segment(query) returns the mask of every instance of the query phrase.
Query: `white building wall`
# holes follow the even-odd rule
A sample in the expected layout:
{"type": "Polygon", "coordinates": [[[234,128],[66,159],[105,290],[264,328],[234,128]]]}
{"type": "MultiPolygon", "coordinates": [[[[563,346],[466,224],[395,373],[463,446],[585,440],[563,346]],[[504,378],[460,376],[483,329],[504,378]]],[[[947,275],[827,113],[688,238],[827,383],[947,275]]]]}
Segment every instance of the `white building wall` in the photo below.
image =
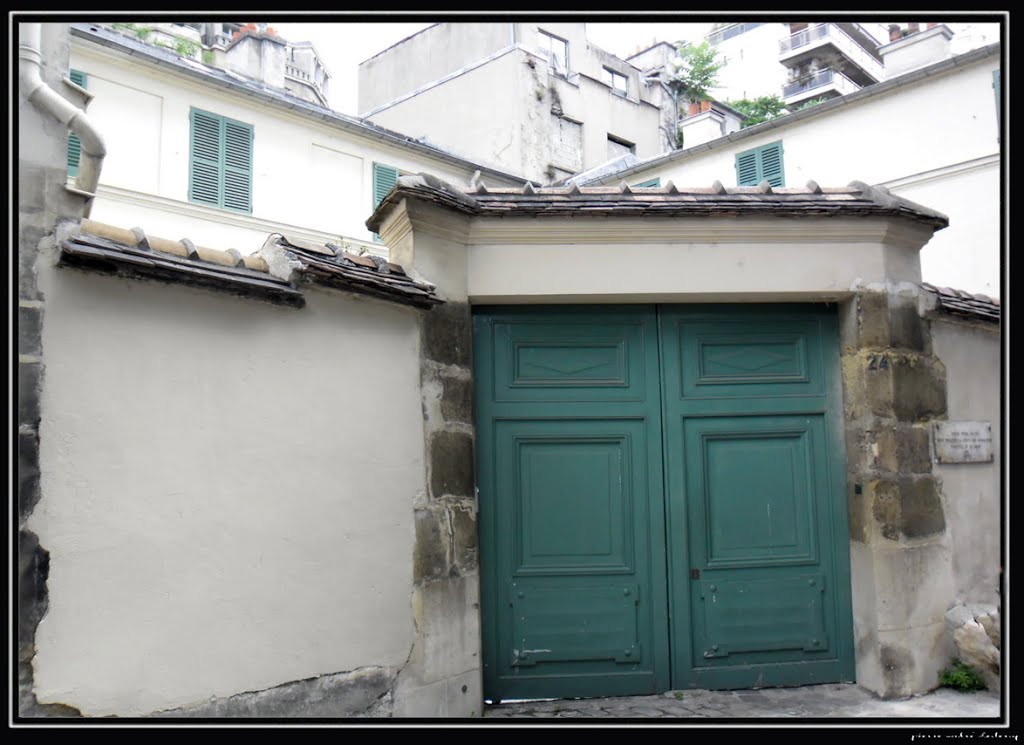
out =
{"type": "Polygon", "coordinates": [[[187,237],[198,244],[219,248],[236,248],[245,255],[258,250],[269,233],[279,232],[315,240],[366,242],[373,248],[372,235],[363,224],[373,209],[372,170],[374,161],[411,173],[427,171],[453,183],[467,183],[475,169],[468,165],[464,168],[340,130],[324,122],[292,113],[241,93],[205,84],[165,68],[137,61],[77,38],[73,41],[71,67],[86,72],[88,89],[95,94],[88,111],[103,136],[108,149],[91,218],[124,227],[141,226],[149,233],[173,239],[187,237]],[[254,125],[252,215],[188,203],[190,130],[189,113],[191,106],[254,125]]]}
{"type": "MultiPolygon", "coordinates": [[[[493,60],[373,114],[370,119],[381,126],[403,132],[414,138],[426,138],[433,144],[465,157],[473,153],[477,162],[518,172],[527,151],[539,149],[538,126],[532,120],[530,130],[517,128],[516,123],[523,123],[527,95],[532,97],[541,84],[528,80],[531,71],[525,64],[527,54],[518,50],[513,50],[493,60]]],[[[543,73],[538,68],[533,74],[538,81],[543,73]]]]}
{"type": "Polygon", "coordinates": [[[590,52],[584,23],[561,23],[553,21],[542,21],[538,23],[515,23],[515,41],[530,50],[542,50],[545,45],[545,40],[539,32],[551,34],[568,42],[568,62],[570,74],[584,72],[593,76],[599,76],[600,66],[590,52]]]}
{"type": "Polygon", "coordinates": [[[583,122],[583,161],[581,170],[595,167],[608,160],[608,136],[612,135],[635,144],[633,150],[639,158],[653,157],[661,152],[659,126],[661,115],[660,108],[646,102],[623,98],[611,93],[610,88],[601,82],[581,75],[574,83],[550,76],[547,82],[559,92],[565,114],[583,122]]]}
{"type": "Polygon", "coordinates": [[[718,73],[718,85],[710,92],[717,100],[728,101],[770,95],[780,95],[787,78],[786,68],[779,62],[779,42],[788,35],[788,25],[776,23],[767,23],[723,41],[714,47],[727,63],[718,73]]]}
{"type": "Polygon", "coordinates": [[[438,23],[382,51],[359,64],[358,83],[358,111],[362,114],[488,56],[513,43],[512,38],[512,23],[438,23]]]}
{"type": "Polygon", "coordinates": [[[49,608],[36,634],[35,681],[38,700],[75,706],[88,716],[138,715],[366,666],[399,667],[407,660],[414,637],[412,606],[413,499],[425,489],[421,402],[419,388],[418,311],[376,301],[311,289],[302,310],[179,286],[122,279],[45,265],[38,278],[46,297],[46,382],[41,403],[41,500],[28,524],[50,553],[49,608]]]}
{"type": "Polygon", "coordinates": [[[895,193],[944,212],[950,219],[950,227],[937,233],[921,253],[923,280],[992,296],[999,296],[999,144],[992,76],[1000,61],[995,54],[973,64],[840,107],[832,111],[733,142],[721,141],[706,151],[629,175],[635,182],[657,177],[680,185],[705,186],[717,179],[727,186],[736,186],[735,155],[743,151],[782,140],[786,186],[801,187],[811,178],[823,186],[843,186],[854,180],[890,186],[895,193]]]}
{"type": "Polygon", "coordinates": [[[550,73],[543,59],[521,48],[517,48],[370,116],[376,124],[408,133],[412,137],[424,137],[434,145],[493,167],[545,182],[607,162],[609,133],[635,144],[636,155],[647,158],[659,153],[659,109],[652,104],[615,96],[607,85],[580,73],[567,80],[550,73]],[[568,138],[575,160],[568,162],[564,140],[568,138]],[[558,107],[570,123],[551,112],[558,107]],[[552,165],[565,172],[557,173],[549,170],[552,165]]]}
{"type": "Polygon", "coordinates": [[[1003,369],[999,328],[990,324],[978,325],[943,317],[941,312],[932,317],[931,330],[934,353],[944,364],[946,371],[949,421],[984,421],[992,424],[993,463],[935,464],[935,471],[941,477],[945,511],[952,547],[953,570],[957,602],[999,603],[999,594],[1001,511],[1000,475],[1003,470],[1001,455],[1001,424],[1004,404],[999,394],[1001,373],[1003,369]]]}

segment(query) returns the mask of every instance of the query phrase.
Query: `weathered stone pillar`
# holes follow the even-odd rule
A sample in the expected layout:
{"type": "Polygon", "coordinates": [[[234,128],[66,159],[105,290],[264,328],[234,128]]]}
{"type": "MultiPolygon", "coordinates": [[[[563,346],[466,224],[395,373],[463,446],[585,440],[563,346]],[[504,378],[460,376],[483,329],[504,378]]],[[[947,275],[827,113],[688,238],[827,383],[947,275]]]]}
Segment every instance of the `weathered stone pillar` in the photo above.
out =
{"type": "Polygon", "coordinates": [[[908,282],[867,286],[842,308],[841,319],[842,366],[846,435],[857,683],[885,697],[905,696],[935,688],[944,657],[944,614],[954,596],[951,554],[947,533],[940,479],[933,473],[929,442],[930,420],[946,416],[945,368],[932,352],[928,323],[918,313],[918,285],[908,282]]]}
{"type": "Polygon", "coordinates": [[[416,625],[416,639],[410,658],[399,674],[394,694],[395,716],[475,717],[482,714],[482,691],[479,610],[479,586],[472,402],[472,323],[466,288],[466,218],[431,206],[404,202],[396,207],[380,231],[394,259],[417,278],[437,285],[437,295],[446,302],[424,314],[421,330],[421,375],[426,463],[426,490],[414,500],[415,520],[413,613],[416,625]]]}
{"type": "MultiPolygon", "coordinates": [[[[58,229],[69,230],[81,219],[85,199],[67,190],[67,128],[51,116],[36,109],[23,95],[19,96],[19,146],[18,157],[19,211],[18,396],[18,469],[19,479],[18,596],[19,694],[18,713],[22,716],[72,716],[78,713],[69,706],[37,704],[33,686],[33,667],[36,629],[47,608],[48,553],[25,524],[40,499],[39,430],[41,389],[44,381],[42,334],[45,312],[44,298],[37,285],[37,261],[56,245],[58,229]]],[[[42,24],[43,81],[79,108],[86,102],[81,95],[63,82],[68,70],[69,37],[67,24],[42,24]]]]}

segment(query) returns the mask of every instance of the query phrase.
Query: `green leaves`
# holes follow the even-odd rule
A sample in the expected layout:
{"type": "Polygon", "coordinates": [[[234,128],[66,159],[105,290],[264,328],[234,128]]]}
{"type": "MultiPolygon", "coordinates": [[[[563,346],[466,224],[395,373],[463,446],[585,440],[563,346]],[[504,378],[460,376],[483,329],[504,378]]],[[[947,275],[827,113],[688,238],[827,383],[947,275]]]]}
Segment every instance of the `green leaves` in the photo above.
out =
{"type": "Polygon", "coordinates": [[[705,40],[699,44],[679,43],[676,68],[667,82],[679,92],[684,92],[694,100],[701,101],[710,99],[709,91],[717,85],[717,73],[726,64],[718,59],[718,51],[705,40]]]}
{"type": "Polygon", "coordinates": [[[778,95],[768,95],[752,99],[742,99],[728,102],[728,105],[746,116],[742,126],[744,128],[788,114],[783,101],[778,95]]]}
{"type": "Polygon", "coordinates": [[[825,102],[830,99],[824,97],[820,97],[808,100],[802,104],[796,109],[797,111],[813,107],[820,104],[825,102]]]}
{"type": "Polygon", "coordinates": [[[986,685],[983,678],[972,668],[959,660],[955,660],[952,666],[941,671],[939,677],[940,686],[953,688],[963,692],[970,692],[985,689],[986,685]]]}

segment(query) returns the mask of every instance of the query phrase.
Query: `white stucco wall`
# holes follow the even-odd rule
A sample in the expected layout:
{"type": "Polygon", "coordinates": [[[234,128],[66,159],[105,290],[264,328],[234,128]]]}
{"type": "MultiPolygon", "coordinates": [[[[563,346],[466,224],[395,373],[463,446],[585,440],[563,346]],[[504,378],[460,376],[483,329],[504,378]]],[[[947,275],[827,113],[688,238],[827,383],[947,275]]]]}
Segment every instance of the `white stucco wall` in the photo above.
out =
{"type": "Polygon", "coordinates": [[[405,69],[418,59],[410,50],[422,48],[425,66],[433,65],[437,56],[448,58],[453,51],[433,51],[432,45],[463,44],[466,52],[462,68],[444,69],[451,77],[440,76],[381,110],[363,110],[371,121],[425,140],[468,158],[545,183],[608,161],[608,135],[630,142],[639,158],[661,153],[660,110],[651,100],[651,87],[642,84],[638,68],[587,42],[584,23],[484,24],[487,39],[507,38],[505,44],[484,55],[478,43],[456,38],[456,24],[440,24],[374,60],[372,76],[380,76],[386,68],[402,80],[414,74],[405,69]],[[582,149],[573,141],[576,157],[566,158],[558,146],[559,118],[550,111],[560,106],[563,115],[582,125],[582,149]],[[544,52],[547,38],[542,31],[564,39],[568,45],[568,75],[553,75],[544,52]],[[627,96],[616,95],[604,80],[605,67],[627,76],[627,96]],[[559,172],[548,171],[553,164],[559,172]]]}
{"type": "Polygon", "coordinates": [[[789,35],[788,24],[776,23],[765,23],[755,28],[744,32],[721,42],[714,47],[725,62],[717,77],[718,84],[711,92],[716,99],[726,101],[770,95],[781,95],[783,86],[787,79],[787,70],[779,61],[779,42],[789,35]]]}
{"type": "Polygon", "coordinates": [[[400,666],[413,643],[412,592],[413,501],[424,489],[423,425],[419,390],[418,311],[372,300],[310,289],[305,309],[286,308],[197,289],[42,267],[39,281],[47,300],[43,339],[46,365],[40,429],[41,500],[28,523],[50,554],[49,608],[36,633],[35,691],[40,701],[66,703],[89,715],[138,715],[311,677],[373,665],[400,666]]]}
{"type": "Polygon", "coordinates": [[[952,544],[953,572],[957,602],[999,603],[997,591],[1000,566],[1000,537],[1002,533],[1000,476],[1003,466],[1001,456],[1001,422],[1005,407],[1000,392],[1000,373],[1003,367],[998,326],[968,324],[952,319],[943,319],[941,312],[934,317],[931,326],[933,350],[946,367],[948,419],[991,422],[994,460],[991,464],[935,464],[935,471],[941,477],[947,527],[952,544]]]}
{"type": "Polygon", "coordinates": [[[380,52],[359,64],[358,79],[358,112],[366,112],[485,57],[513,43],[512,36],[512,23],[438,23],[380,52]]]}
{"type": "Polygon", "coordinates": [[[999,274],[1002,255],[1000,248],[1000,215],[1001,183],[998,158],[990,157],[963,164],[956,170],[947,171],[943,169],[898,180],[890,187],[894,193],[944,213],[950,218],[950,227],[937,233],[921,253],[922,275],[924,280],[936,285],[952,287],[997,298],[1001,295],[999,274]]]}
{"type": "Polygon", "coordinates": [[[515,48],[488,62],[371,115],[369,119],[382,126],[402,131],[475,161],[543,182],[551,179],[548,174],[549,164],[582,171],[608,161],[608,134],[634,143],[637,156],[650,157],[660,152],[659,109],[652,104],[614,95],[606,84],[583,75],[570,76],[569,81],[551,74],[542,59],[522,48],[515,48]],[[569,164],[558,153],[559,118],[551,113],[556,98],[564,116],[582,124],[582,151],[575,145],[579,159],[569,164]]]}
{"type": "Polygon", "coordinates": [[[198,244],[219,248],[235,247],[244,254],[255,252],[270,232],[290,233],[313,240],[351,240],[373,242],[364,222],[373,210],[372,169],[374,161],[411,173],[427,171],[454,183],[467,183],[476,167],[462,167],[339,130],[322,121],[295,114],[243,94],[208,85],[161,67],[141,62],[73,36],[71,66],[88,74],[87,88],[96,95],[87,111],[103,136],[108,149],[91,218],[125,227],[142,226],[149,233],[176,240],[186,236],[198,244]],[[192,204],[188,202],[189,140],[189,113],[191,106],[254,125],[252,215],[192,204]]]}
{"type": "Polygon", "coordinates": [[[894,192],[947,213],[951,226],[938,234],[922,254],[923,279],[934,284],[999,296],[1000,249],[998,238],[999,211],[998,128],[991,73],[1000,65],[997,54],[969,65],[842,106],[820,116],[811,117],[732,142],[723,140],[704,151],[629,175],[634,182],[660,177],[663,183],[670,179],[679,185],[707,186],[717,179],[727,186],[736,186],[735,158],[738,153],[782,140],[786,186],[801,187],[811,178],[823,186],[843,186],[854,180],[890,185],[894,192]]]}
{"type": "Polygon", "coordinates": [[[923,29],[912,35],[884,45],[879,49],[885,69],[886,78],[897,76],[949,57],[953,54],[949,41],[954,34],[944,23],[940,25],[930,29],[923,29]]]}
{"type": "Polygon", "coordinates": [[[652,157],[663,151],[659,127],[661,113],[658,107],[645,101],[623,98],[612,93],[609,87],[602,82],[580,75],[573,83],[554,77],[549,78],[549,84],[555,87],[559,92],[565,115],[583,122],[583,170],[593,168],[609,160],[608,147],[608,136],[613,135],[618,138],[627,140],[635,145],[633,150],[639,158],[652,157]]]}
{"type": "Polygon", "coordinates": [[[370,120],[384,127],[401,131],[414,138],[425,138],[433,144],[465,157],[474,152],[477,161],[494,167],[512,169],[517,173],[524,157],[524,150],[534,143],[532,139],[524,140],[515,124],[524,119],[525,97],[533,94],[523,52],[515,50],[371,115],[370,120]]]}
{"type": "Polygon", "coordinates": [[[571,220],[474,220],[469,231],[467,282],[470,300],[477,303],[690,302],[735,302],[739,295],[747,302],[774,301],[842,300],[868,283],[892,281],[920,282],[918,251],[931,229],[888,220],[715,218],[678,219],[578,218],[571,220]]]}

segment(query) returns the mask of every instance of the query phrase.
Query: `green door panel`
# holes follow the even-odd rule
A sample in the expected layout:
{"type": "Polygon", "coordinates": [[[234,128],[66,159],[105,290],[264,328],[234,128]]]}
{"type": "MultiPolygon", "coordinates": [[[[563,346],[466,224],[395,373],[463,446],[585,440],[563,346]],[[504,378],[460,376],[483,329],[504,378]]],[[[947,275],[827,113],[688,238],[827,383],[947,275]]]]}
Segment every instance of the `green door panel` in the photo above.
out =
{"type": "Polygon", "coordinates": [[[848,542],[835,313],[820,307],[789,305],[705,306],[481,307],[474,308],[474,354],[485,696],[491,699],[634,695],[685,687],[734,688],[853,680],[853,658],[848,542]]]}
{"type": "Polygon", "coordinates": [[[668,556],[672,615],[673,685],[677,687],[738,688],[854,680],[847,519],[843,481],[837,334],[834,312],[808,306],[771,305],[662,307],[660,316],[664,379],[664,407],[668,556]]]}
{"type": "Polygon", "coordinates": [[[608,311],[568,308],[476,309],[474,328],[485,696],[492,699],[645,694],[668,689],[669,671],[660,405],[656,315],[653,308],[624,307],[608,311]]]}
{"type": "Polygon", "coordinates": [[[513,582],[511,587],[512,635],[514,642],[511,664],[517,666],[535,666],[539,662],[554,662],[608,660],[631,665],[642,659],[638,629],[639,590],[637,585],[626,583],[617,585],[613,582],[601,587],[543,587],[531,582],[513,582]]]}
{"type": "Polygon", "coordinates": [[[645,402],[649,394],[645,372],[650,352],[656,352],[657,338],[644,338],[646,327],[637,316],[603,314],[604,322],[596,322],[587,316],[566,311],[547,318],[517,316],[515,320],[496,316],[493,323],[493,351],[494,359],[493,396],[495,402],[531,402],[555,404],[561,402],[590,402],[598,404],[617,401],[645,402]]]}
{"type": "Polygon", "coordinates": [[[825,589],[825,577],[820,574],[797,574],[791,577],[755,580],[703,580],[696,586],[704,634],[695,637],[695,655],[710,665],[710,660],[743,653],[796,652],[785,656],[791,659],[801,659],[802,652],[827,652],[828,640],[821,596],[825,589]]]}
{"type": "Polygon", "coordinates": [[[707,569],[817,562],[818,558],[814,513],[814,470],[810,458],[811,420],[803,417],[700,418],[684,422],[684,446],[687,459],[704,467],[689,469],[687,487],[691,520],[707,527],[693,544],[704,551],[699,555],[707,569]]]}

